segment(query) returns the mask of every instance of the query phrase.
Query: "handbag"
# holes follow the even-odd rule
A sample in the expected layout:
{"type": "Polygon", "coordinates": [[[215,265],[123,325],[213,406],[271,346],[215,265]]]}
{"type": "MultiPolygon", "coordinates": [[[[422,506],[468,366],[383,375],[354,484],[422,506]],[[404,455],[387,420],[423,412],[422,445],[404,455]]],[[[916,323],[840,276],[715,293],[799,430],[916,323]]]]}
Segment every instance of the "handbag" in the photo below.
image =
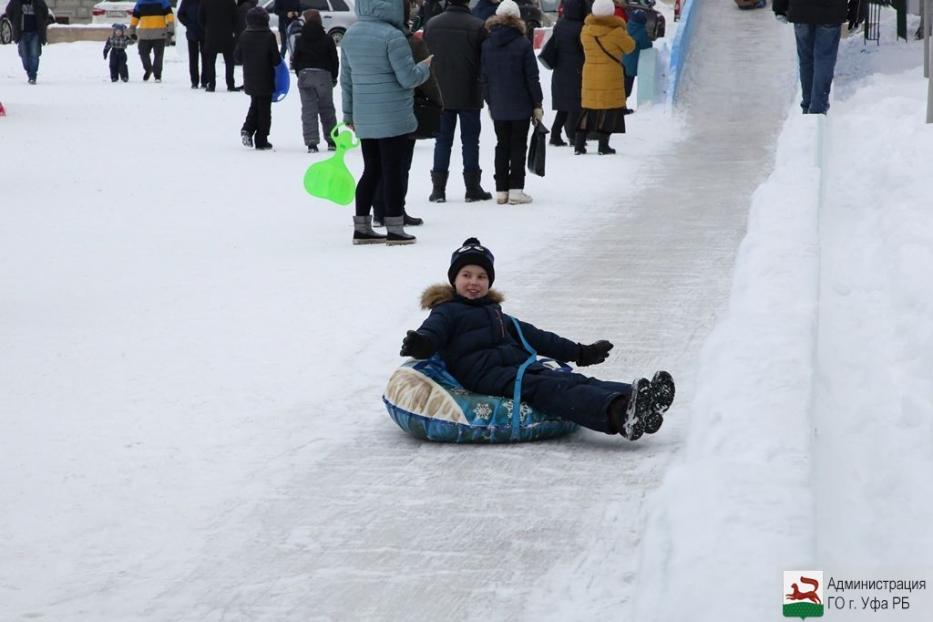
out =
{"type": "Polygon", "coordinates": [[[527,164],[527,168],[531,173],[541,177],[545,176],[546,151],[547,137],[549,131],[540,121],[534,120],[533,127],[528,151],[527,164]]]}
{"type": "Polygon", "coordinates": [[[411,136],[416,139],[429,139],[434,138],[439,129],[441,113],[441,106],[425,95],[416,91],[414,95],[414,112],[418,126],[411,136]]]}
{"type": "Polygon", "coordinates": [[[548,70],[553,70],[557,63],[557,48],[553,34],[547,41],[539,54],[538,59],[541,64],[548,70]]]}

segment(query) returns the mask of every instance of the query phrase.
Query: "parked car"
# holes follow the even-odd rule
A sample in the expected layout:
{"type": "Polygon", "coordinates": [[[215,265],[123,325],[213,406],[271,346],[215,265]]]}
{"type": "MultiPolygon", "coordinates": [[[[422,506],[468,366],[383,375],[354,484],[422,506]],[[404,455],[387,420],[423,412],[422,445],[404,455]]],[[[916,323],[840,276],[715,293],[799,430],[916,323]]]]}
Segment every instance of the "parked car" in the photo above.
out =
{"type": "MultiPolygon", "coordinates": [[[[301,11],[315,9],[320,12],[324,29],[333,39],[338,46],[347,29],[358,20],[354,10],[353,0],[300,0],[301,11]]],[[[274,31],[278,31],[278,17],[274,12],[275,0],[267,0],[260,5],[270,13],[270,28],[274,31]]]]}
{"type": "MultiPolygon", "coordinates": [[[[521,18],[525,23],[527,27],[529,38],[532,37],[533,30],[542,26],[546,26],[551,25],[552,20],[546,16],[540,7],[539,0],[516,0],[520,10],[521,18]]],[[[476,5],[479,0],[469,0],[469,8],[472,10],[476,5]]]]}
{"type": "Polygon", "coordinates": [[[135,1],[102,1],[93,6],[91,12],[91,23],[96,24],[112,24],[117,23],[129,25],[132,16],[132,12],[135,5],[135,1]]]}
{"type": "MultiPolygon", "coordinates": [[[[0,14],[0,44],[6,45],[12,43],[13,37],[12,25],[5,12],[0,14]]],[[[56,22],[56,18],[52,9],[49,9],[49,24],[52,24],[56,22]]],[[[4,0],[0,0],[1,3],[4,0]]]]}

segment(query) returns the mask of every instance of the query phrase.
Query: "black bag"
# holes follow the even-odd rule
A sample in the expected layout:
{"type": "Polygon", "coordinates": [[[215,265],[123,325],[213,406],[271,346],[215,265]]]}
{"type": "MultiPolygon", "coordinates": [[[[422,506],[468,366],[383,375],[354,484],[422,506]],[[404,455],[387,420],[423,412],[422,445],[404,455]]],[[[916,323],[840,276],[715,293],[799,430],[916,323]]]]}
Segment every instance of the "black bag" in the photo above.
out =
{"type": "Polygon", "coordinates": [[[545,176],[546,149],[548,130],[540,121],[534,121],[528,152],[527,163],[527,167],[530,172],[538,176],[545,176]]]}
{"type": "Polygon", "coordinates": [[[412,133],[412,137],[416,139],[432,139],[439,130],[441,113],[441,106],[434,102],[426,96],[416,91],[414,95],[414,111],[418,125],[417,129],[412,133]]]}
{"type": "Polygon", "coordinates": [[[539,61],[547,70],[553,70],[557,62],[557,48],[554,37],[552,35],[542,49],[538,56],[539,61]]]}

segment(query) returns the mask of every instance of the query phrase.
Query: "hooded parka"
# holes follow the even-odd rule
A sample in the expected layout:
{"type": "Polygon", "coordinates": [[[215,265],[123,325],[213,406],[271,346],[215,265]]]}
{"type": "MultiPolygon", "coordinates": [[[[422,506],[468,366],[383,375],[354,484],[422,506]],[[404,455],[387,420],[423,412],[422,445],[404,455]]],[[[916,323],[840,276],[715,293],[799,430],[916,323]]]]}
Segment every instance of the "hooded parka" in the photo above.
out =
{"type": "Polygon", "coordinates": [[[278,47],[274,33],[269,28],[269,17],[265,10],[255,6],[247,14],[247,28],[239,38],[234,54],[236,61],[243,64],[244,93],[256,97],[271,97],[275,90],[275,67],[281,60],[278,47]]]}
{"type": "Polygon", "coordinates": [[[564,0],[563,14],[554,27],[552,35],[556,49],[556,59],[551,84],[553,109],[560,111],[579,111],[581,103],[582,73],[585,57],[581,41],[581,33],[586,15],[586,0],[564,0]]]}
{"type": "Polygon", "coordinates": [[[627,26],[624,20],[615,16],[598,17],[591,14],[587,16],[581,33],[581,40],[585,55],[583,70],[581,101],[583,108],[594,110],[618,109],[626,107],[626,101],[622,63],[623,56],[635,49],[635,42],[627,32],[627,26]]]}

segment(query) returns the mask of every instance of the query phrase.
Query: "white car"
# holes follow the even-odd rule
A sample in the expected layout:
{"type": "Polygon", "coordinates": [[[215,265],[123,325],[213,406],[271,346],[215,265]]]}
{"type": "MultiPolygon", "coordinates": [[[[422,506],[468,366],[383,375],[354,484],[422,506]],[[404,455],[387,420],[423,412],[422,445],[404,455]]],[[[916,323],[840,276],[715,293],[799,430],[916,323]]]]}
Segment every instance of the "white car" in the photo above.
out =
{"type": "MultiPolygon", "coordinates": [[[[338,45],[349,26],[356,22],[358,18],[355,13],[353,0],[300,0],[300,7],[302,12],[309,9],[315,9],[320,12],[325,32],[331,36],[338,45]]],[[[274,12],[275,0],[267,0],[260,5],[270,13],[270,28],[274,31],[278,31],[278,17],[274,12]]]]}
{"type": "Polygon", "coordinates": [[[91,14],[92,18],[90,23],[97,24],[112,24],[117,23],[129,25],[132,16],[132,12],[135,5],[135,1],[104,1],[96,4],[92,7],[91,14]]]}

